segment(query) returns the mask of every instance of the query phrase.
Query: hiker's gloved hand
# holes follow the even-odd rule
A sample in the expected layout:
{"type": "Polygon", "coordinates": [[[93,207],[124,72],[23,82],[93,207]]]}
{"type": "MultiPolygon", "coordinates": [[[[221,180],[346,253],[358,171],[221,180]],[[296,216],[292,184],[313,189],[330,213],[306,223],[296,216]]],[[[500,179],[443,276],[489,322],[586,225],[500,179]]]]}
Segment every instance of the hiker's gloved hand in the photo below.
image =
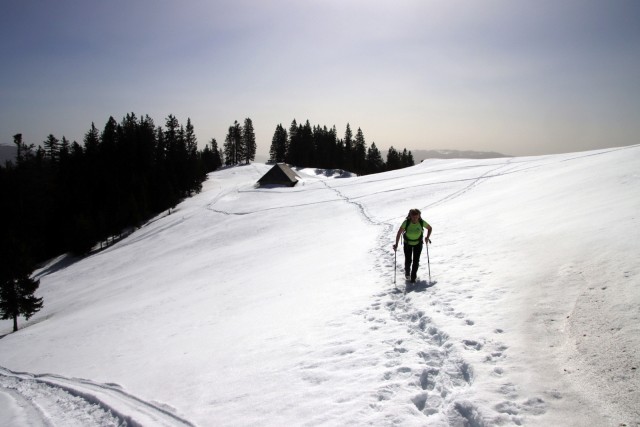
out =
{"type": "Polygon", "coordinates": [[[431,243],[430,239],[426,238],[425,239],[425,244],[427,244],[431,243]]]}
{"type": "Polygon", "coordinates": [[[395,243],[393,246],[393,250],[396,251],[397,251],[397,246],[395,243]]]}

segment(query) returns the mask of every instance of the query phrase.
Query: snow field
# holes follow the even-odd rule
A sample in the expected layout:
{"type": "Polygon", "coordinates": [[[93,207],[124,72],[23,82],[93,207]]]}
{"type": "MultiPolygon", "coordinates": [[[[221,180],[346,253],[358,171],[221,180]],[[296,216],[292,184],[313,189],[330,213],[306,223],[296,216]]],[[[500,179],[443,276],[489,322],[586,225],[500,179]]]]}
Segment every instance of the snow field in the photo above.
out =
{"type": "MultiPolygon", "coordinates": [[[[123,418],[163,410],[176,417],[166,423],[202,425],[461,425],[634,425],[640,423],[638,366],[639,246],[640,146],[618,149],[527,158],[476,160],[430,160],[411,168],[363,177],[343,178],[309,169],[298,171],[303,180],[294,188],[255,189],[253,185],[270,167],[256,164],[221,170],[211,174],[201,193],[154,220],[114,246],[71,265],[52,266],[40,281],[46,307],[21,330],[0,340],[0,365],[12,370],[0,372],[0,404],[16,406],[7,394],[13,371],[51,373],[68,387],[116,390],[106,408],[118,408],[123,418]],[[433,282],[428,283],[426,249],[422,253],[419,284],[404,296],[403,251],[397,252],[397,287],[394,283],[393,239],[409,208],[422,208],[424,217],[434,228],[429,254],[433,282]]],[[[49,425],[65,425],[56,415],[43,417],[49,425]]],[[[0,331],[9,331],[9,322],[1,322],[0,331]]]]}

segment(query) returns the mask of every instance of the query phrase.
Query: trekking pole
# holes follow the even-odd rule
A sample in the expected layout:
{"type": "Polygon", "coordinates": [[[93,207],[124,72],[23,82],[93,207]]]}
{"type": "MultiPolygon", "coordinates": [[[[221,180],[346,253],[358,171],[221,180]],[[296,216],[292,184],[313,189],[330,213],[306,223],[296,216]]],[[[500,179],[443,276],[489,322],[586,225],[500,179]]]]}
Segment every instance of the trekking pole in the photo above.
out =
{"type": "Polygon", "coordinates": [[[397,261],[397,248],[394,248],[394,286],[396,286],[396,279],[397,261]]]}
{"type": "Polygon", "coordinates": [[[430,264],[429,255],[429,251],[428,246],[429,248],[430,239],[426,246],[427,252],[428,264],[429,280],[429,284],[431,284],[430,264]]]}

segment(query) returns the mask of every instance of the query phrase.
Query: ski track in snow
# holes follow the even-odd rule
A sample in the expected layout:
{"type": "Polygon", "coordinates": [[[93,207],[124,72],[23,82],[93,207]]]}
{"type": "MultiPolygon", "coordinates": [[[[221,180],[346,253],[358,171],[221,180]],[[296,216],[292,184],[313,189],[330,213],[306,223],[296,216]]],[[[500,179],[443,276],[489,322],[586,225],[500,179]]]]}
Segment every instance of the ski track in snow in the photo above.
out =
{"type": "Polygon", "coordinates": [[[34,374],[11,371],[0,367],[0,396],[4,395],[11,400],[16,413],[16,419],[8,420],[17,425],[23,425],[48,426],[127,426],[131,427],[142,426],[194,426],[190,422],[174,414],[171,409],[147,402],[127,393],[116,384],[101,384],[88,380],[71,378],[50,374],[34,374]]]}

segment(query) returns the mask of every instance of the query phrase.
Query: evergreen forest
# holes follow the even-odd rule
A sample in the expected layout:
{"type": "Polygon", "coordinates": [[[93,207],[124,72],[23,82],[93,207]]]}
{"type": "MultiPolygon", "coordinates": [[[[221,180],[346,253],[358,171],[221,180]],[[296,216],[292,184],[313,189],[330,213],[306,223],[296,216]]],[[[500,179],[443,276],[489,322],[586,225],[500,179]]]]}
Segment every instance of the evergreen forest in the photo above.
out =
{"type": "Polygon", "coordinates": [[[0,193],[3,203],[0,215],[5,231],[0,249],[2,261],[2,279],[12,276],[11,269],[23,264],[22,270],[31,269],[40,262],[63,253],[85,254],[97,245],[112,240],[156,215],[175,206],[182,199],[200,191],[207,174],[222,165],[221,153],[214,138],[203,151],[198,150],[194,128],[189,118],[184,126],[171,114],[162,126],[156,126],[150,116],[138,117],[131,112],[119,123],[111,116],[100,132],[93,123],[84,136],[83,145],[49,135],[36,150],[34,144],[26,145],[20,133],[13,136],[17,151],[16,160],[0,167],[0,193]]]}
{"type": "Polygon", "coordinates": [[[344,169],[359,175],[363,175],[398,169],[414,165],[414,160],[411,152],[404,149],[401,153],[392,146],[387,153],[386,163],[374,142],[368,148],[363,133],[360,127],[354,135],[348,123],[343,138],[338,138],[335,125],[330,130],[325,126],[312,126],[308,119],[304,125],[298,125],[294,118],[288,132],[281,124],[277,125],[272,140],[270,151],[270,158],[272,162],[284,162],[300,167],[314,167],[324,169],[344,169]]]}

